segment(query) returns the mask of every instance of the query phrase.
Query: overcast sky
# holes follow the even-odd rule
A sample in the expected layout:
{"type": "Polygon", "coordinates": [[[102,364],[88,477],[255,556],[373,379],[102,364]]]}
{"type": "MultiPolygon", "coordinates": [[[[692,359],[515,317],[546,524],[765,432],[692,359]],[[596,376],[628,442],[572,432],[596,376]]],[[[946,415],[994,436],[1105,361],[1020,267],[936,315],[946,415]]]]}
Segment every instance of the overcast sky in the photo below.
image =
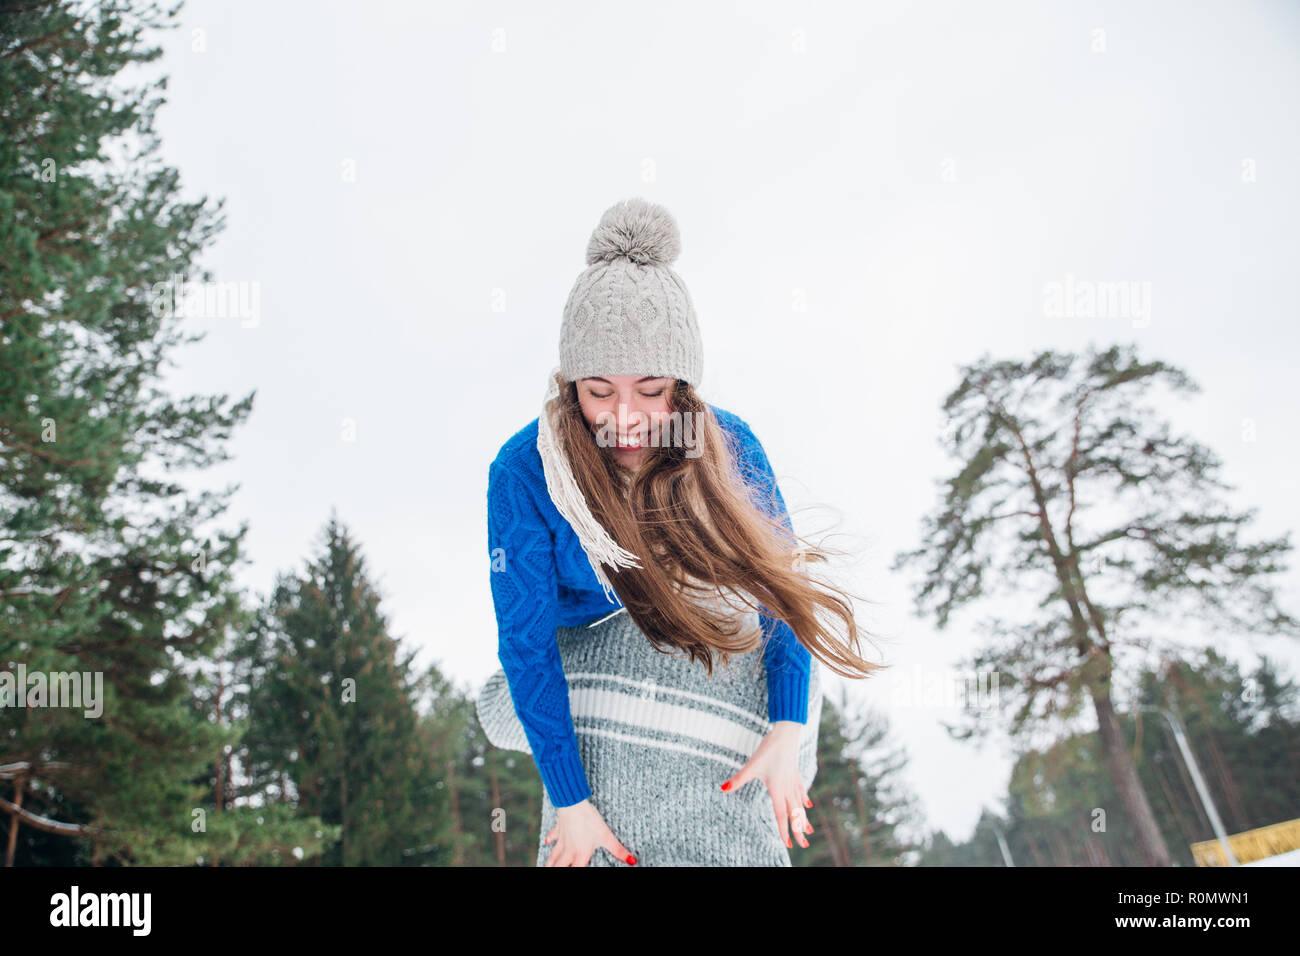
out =
{"type": "MultiPolygon", "coordinates": [[[[952,743],[939,725],[956,711],[893,702],[898,686],[954,666],[981,642],[974,625],[992,608],[972,608],[943,632],[913,614],[911,580],[887,568],[894,553],[914,547],[949,463],[936,444],[940,404],[963,361],[1124,342],[1185,370],[1205,391],[1167,413],[1222,456],[1239,505],[1259,508],[1258,536],[1300,528],[1294,445],[1300,202],[1300,9],[1293,3],[462,3],[188,0],[178,30],[163,35],[169,102],[158,117],[166,161],[180,169],[186,197],[225,197],[228,226],[202,261],[215,277],[259,292],[257,320],[196,319],[208,338],[176,354],[174,392],[258,394],[250,421],[228,442],[235,459],[194,481],[201,488],[240,482],[229,518],[251,522],[246,586],[255,594],[314,554],[331,507],[360,540],[396,634],[463,684],[477,687],[499,666],[486,543],[486,469],[504,440],[536,416],[557,351],[561,312],[601,212],[634,195],[667,205],[682,229],[677,271],[691,289],[704,340],[702,395],[747,419],[766,448],[801,532],[833,526],[856,555],[854,591],[875,601],[858,620],[880,637],[868,655],[895,668],[849,689],[888,718],[928,825],[961,839],[1006,789],[1009,750],[952,743]],[[1045,289],[1069,282],[1131,282],[1141,295],[1125,314],[1053,316],[1045,289]]],[[[1241,655],[1264,651],[1297,665],[1293,647],[1279,640],[1250,643],[1210,636],[1241,655]]],[[[1281,590],[1294,612],[1300,576],[1293,568],[1281,590]]]]}

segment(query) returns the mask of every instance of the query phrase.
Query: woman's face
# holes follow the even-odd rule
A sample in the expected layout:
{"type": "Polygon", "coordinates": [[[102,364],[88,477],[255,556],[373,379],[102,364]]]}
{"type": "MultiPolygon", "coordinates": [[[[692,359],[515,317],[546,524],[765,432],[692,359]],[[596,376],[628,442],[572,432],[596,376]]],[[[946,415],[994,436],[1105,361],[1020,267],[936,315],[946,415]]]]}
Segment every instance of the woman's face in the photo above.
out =
{"type": "MultiPolygon", "coordinates": [[[[645,463],[652,453],[650,442],[652,421],[662,421],[671,411],[669,400],[675,379],[628,375],[612,375],[604,377],[585,378],[577,382],[578,397],[583,416],[601,446],[611,448],[616,461],[621,465],[635,471],[645,463]]],[[[658,434],[668,434],[667,428],[659,428],[658,434]]]]}

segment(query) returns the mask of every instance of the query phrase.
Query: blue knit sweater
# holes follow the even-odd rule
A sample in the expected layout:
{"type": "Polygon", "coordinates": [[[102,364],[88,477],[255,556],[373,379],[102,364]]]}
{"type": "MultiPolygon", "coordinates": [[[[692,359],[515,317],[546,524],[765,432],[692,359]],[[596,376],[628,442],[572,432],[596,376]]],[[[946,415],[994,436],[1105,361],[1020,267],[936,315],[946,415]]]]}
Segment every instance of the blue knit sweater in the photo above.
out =
{"type": "MultiPolygon", "coordinates": [[[[498,627],[499,657],[510,687],[511,696],[549,797],[556,807],[570,806],[592,796],[580,757],[569,701],[569,693],[556,640],[556,626],[573,627],[594,622],[623,606],[607,598],[575,533],[550,499],[537,443],[539,419],[535,419],[506,441],[489,467],[488,499],[488,546],[492,560],[491,587],[498,627]]],[[[806,723],[811,657],[785,621],[773,618],[760,608],[767,679],[769,720],[806,723]]],[[[767,455],[746,422],[737,415],[711,405],[758,505],[793,529],[767,455]]]]}

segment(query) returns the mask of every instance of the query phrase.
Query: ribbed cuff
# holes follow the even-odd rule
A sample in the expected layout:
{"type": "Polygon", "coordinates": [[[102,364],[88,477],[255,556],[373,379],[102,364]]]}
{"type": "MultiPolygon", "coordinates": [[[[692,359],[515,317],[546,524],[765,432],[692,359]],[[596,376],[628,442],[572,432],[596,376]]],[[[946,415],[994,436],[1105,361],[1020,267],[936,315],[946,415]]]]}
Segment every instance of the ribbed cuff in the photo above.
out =
{"type": "Polygon", "coordinates": [[[806,724],[808,716],[808,701],[811,675],[793,668],[788,668],[780,671],[768,670],[768,704],[769,720],[773,722],[785,720],[806,724]]]}
{"type": "Polygon", "coordinates": [[[538,763],[540,775],[552,804],[557,808],[571,806],[591,797],[591,792],[579,754],[572,748],[565,748],[544,761],[538,763]]]}

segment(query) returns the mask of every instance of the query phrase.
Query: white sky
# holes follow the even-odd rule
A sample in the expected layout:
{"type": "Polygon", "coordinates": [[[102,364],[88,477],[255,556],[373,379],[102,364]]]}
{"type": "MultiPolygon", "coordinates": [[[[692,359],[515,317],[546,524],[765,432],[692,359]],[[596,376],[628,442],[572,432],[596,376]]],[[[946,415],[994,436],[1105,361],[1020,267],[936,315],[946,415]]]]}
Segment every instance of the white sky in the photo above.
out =
{"type": "MultiPolygon", "coordinates": [[[[228,522],[250,521],[248,588],[265,594],[277,570],[301,570],[333,506],[361,542],[395,632],[462,683],[478,686],[498,666],[485,534],[486,467],[504,440],[536,415],[557,350],[561,311],[600,213],[634,194],[665,204],[681,224],[683,252],[675,267],[690,288],[703,330],[705,398],[746,417],[767,449],[788,502],[805,533],[834,520],[861,554],[853,589],[881,603],[862,614],[893,672],[852,688],[889,717],[928,823],[960,840],[1006,789],[1006,748],[955,744],[938,725],[954,711],[890,704],[896,685],[953,665],[977,646],[978,607],[941,633],[912,614],[909,581],[887,570],[893,553],[913,547],[948,465],[935,442],[941,400],[956,383],[955,363],[1122,341],[1184,369],[1205,392],[1170,409],[1174,422],[1220,453],[1242,504],[1260,507],[1256,536],[1300,528],[1294,439],[1300,138],[1300,9],[1288,3],[437,3],[190,0],[164,42],[169,101],[158,117],[166,161],[180,169],[187,198],[225,196],[228,227],[202,261],[218,280],[257,283],[261,313],[254,328],[233,318],[202,320],[208,338],[176,355],[174,392],[257,394],[252,418],[228,443],[235,460],[195,480],[202,488],[241,482],[228,522]],[[1044,283],[1075,280],[1149,282],[1151,320],[1044,316],[1044,283]]],[[[1286,658],[1295,674],[1293,646],[1278,640],[1250,645],[1286,658]]],[[[1291,571],[1282,590],[1293,612],[1300,572],[1291,571]]]]}

